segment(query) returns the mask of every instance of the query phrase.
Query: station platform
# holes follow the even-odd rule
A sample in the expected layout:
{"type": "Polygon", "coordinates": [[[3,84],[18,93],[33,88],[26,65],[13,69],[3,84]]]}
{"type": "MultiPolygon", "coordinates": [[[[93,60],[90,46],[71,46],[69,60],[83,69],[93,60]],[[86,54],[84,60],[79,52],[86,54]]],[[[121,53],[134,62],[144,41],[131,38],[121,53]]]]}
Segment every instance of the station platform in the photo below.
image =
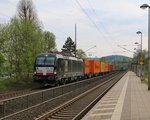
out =
{"type": "Polygon", "coordinates": [[[148,87],[145,83],[141,83],[141,80],[132,72],[130,71],[125,74],[120,81],[116,83],[116,84],[91,110],[81,119],[83,120],[150,120],[150,91],[148,91],[148,87]]]}

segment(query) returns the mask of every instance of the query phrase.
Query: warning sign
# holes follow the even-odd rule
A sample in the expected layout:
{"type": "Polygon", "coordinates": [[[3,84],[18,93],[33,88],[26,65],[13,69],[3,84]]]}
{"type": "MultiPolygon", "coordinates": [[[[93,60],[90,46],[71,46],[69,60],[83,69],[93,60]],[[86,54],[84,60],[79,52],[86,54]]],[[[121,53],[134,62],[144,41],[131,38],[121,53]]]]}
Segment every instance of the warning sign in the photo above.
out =
{"type": "Polygon", "coordinates": [[[144,63],[144,58],[141,57],[140,60],[140,64],[143,65],[144,63]]]}

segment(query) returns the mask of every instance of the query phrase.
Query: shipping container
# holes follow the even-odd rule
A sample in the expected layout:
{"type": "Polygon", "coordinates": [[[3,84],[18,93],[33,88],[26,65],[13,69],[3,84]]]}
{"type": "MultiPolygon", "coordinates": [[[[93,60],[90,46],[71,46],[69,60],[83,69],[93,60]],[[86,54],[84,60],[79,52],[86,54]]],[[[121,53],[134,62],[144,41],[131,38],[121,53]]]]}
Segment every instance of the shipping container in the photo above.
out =
{"type": "Polygon", "coordinates": [[[113,71],[115,71],[115,65],[113,65],[113,71]]]}
{"type": "Polygon", "coordinates": [[[113,65],[110,65],[109,63],[109,72],[113,71],[113,65]]]}
{"type": "Polygon", "coordinates": [[[90,73],[89,64],[90,64],[89,60],[84,60],[83,63],[84,63],[84,67],[83,71],[85,75],[89,74],[90,73]]]}
{"type": "Polygon", "coordinates": [[[105,63],[105,72],[108,72],[109,70],[109,64],[107,63],[105,63]]]}
{"type": "Polygon", "coordinates": [[[94,60],[89,60],[90,64],[90,73],[95,74],[99,74],[101,72],[100,67],[101,69],[100,65],[100,61],[94,60]]]}
{"type": "Polygon", "coordinates": [[[101,73],[104,73],[105,71],[105,63],[103,62],[101,62],[101,73]]]}

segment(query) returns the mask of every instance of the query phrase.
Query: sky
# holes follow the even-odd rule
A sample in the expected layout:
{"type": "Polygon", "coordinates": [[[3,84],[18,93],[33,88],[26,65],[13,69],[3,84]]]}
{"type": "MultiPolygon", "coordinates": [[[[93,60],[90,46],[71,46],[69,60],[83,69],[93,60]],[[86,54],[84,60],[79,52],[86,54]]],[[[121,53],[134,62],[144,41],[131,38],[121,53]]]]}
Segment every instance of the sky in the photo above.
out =
{"type": "MultiPolygon", "coordinates": [[[[39,19],[42,24],[44,30],[52,32],[56,37],[57,50],[60,50],[67,39],[67,37],[71,37],[74,42],[75,38],[75,23],[77,27],[77,49],[83,49],[89,57],[99,57],[111,55],[122,55],[132,57],[134,52],[135,52],[134,48],[139,48],[140,45],[136,45],[133,43],[137,42],[141,45],[141,36],[135,33],[138,31],[142,32],[143,49],[148,49],[148,9],[143,10],[139,7],[145,3],[150,5],[150,0],[32,0],[34,4],[39,19]]],[[[13,17],[17,14],[17,7],[19,0],[0,0],[0,24],[4,24],[8,22],[13,17]]]]}

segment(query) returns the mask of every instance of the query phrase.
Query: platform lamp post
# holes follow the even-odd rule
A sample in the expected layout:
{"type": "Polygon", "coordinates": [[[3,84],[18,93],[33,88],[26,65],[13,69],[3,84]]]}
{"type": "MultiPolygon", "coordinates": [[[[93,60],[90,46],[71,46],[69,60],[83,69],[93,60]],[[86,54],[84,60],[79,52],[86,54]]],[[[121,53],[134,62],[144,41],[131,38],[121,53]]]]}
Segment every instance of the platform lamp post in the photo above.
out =
{"type": "Polygon", "coordinates": [[[144,79],[144,65],[142,64],[144,64],[142,59],[145,59],[143,58],[142,57],[142,32],[141,31],[137,31],[136,33],[141,35],[141,42],[140,46],[141,50],[140,49],[140,54],[139,59],[140,57],[139,61],[140,67],[140,76],[142,82],[144,79]]]}
{"type": "Polygon", "coordinates": [[[140,43],[141,47],[141,53],[142,51],[142,32],[140,31],[135,32],[138,34],[141,34],[141,45],[140,43]]]}
{"type": "MultiPolygon", "coordinates": [[[[136,57],[136,65],[135,69],[136,67],[135,72],[138,77],[138,62],[139,64],[138,57],[138,53],[136,52],[134,52],[134,54],[136,57]]],[[[137,51],[137,48],[135,48],[133,49],[137,51]]]]}
{"type": "Polygon", "coordinates": [[[136,48],[133,50],[136,50],[137,60],[137,72],[138,70],[137,75],[139,78],[141,76],[141,72],[140,61],[140,53],[141,49],[139,52],[139,45],[142,46],[137,42],[133,43],[137,45],[137,50],[136,48]]]}
{"type": "Polygon", "coordinates": [[[148,90],[150,90],[150,6],[148,4],[144,4],[139,7],[143,9],[149,8],[148,9],[148,90]]]}

